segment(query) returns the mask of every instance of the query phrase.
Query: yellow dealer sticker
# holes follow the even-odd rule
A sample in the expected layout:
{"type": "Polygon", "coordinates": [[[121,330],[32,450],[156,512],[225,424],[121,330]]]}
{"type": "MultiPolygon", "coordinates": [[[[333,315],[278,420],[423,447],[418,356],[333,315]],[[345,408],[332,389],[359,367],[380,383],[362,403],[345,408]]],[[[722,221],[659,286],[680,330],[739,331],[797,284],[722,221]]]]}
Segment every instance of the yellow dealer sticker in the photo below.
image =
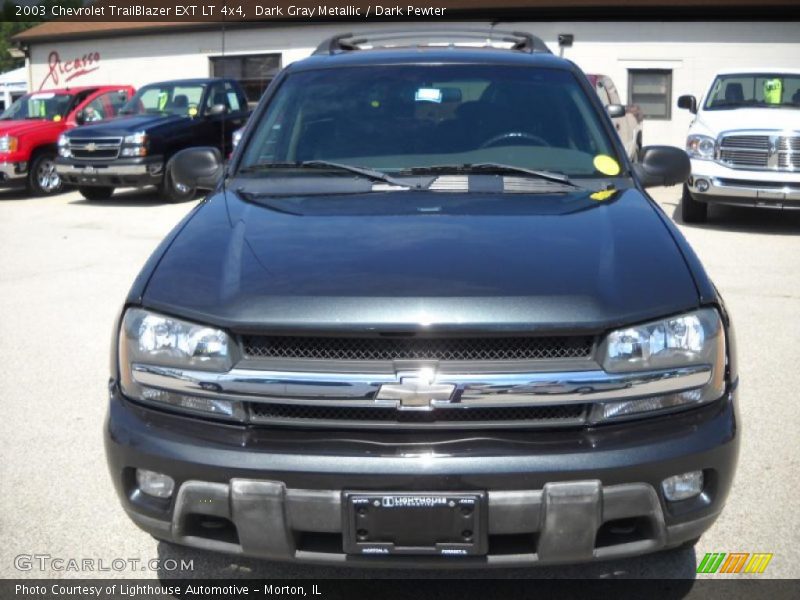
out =
{"type": "Polygon", "coordinates": [[[596,201],[604,201],[614,195],[616,190],[605,190],[603,191],[599,191],[594,193],[590,195],[590,198],[596,201]]]}
{"type": "Polygon", "coordinates": [[[601,155],[594,156],[593,164],[596,170],[605,175],[612,176],[617,176],[620,172],[620,167],[617,161],[608,155],[601,154],[601,155]]]}
{"type": "Polygon", "coordinates": [[[197,115],[198,113],[198,109],[195,107],[190,107],[188,110],[188,115],[191,117],[193,117],[197,115]]]}

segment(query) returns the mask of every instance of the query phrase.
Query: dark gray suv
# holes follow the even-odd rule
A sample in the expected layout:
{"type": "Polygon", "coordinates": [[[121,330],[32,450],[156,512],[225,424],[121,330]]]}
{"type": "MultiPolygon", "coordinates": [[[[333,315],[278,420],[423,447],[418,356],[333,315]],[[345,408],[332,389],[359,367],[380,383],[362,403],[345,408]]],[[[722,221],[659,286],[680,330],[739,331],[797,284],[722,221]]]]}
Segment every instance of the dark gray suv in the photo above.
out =
{"type": "Polygon", "coordinates": [[[646,146],[637,165],[629,163],[608,117],[582,72],[527,34],[480,32],[480,44],[405,41],[401,35],[336,37],[283,71],[268,89],[225,168],[216,148],[190,149],[175,155],[171,175],[177,183],[214,190],[166,238],[145,266],[126,299],[114,344],[106,443],[110,472],[125,510],[137,524],[157,538],[190,546],[266,558],[344,565],[483,567],[583,561],[640,554],[692,543],[718,518],[730,488],[738,453],[737,374],[732,327],[721,299],[687,242],[644,190],[648,186],[681,184],[690,172],[683,149],[646,146]]]}

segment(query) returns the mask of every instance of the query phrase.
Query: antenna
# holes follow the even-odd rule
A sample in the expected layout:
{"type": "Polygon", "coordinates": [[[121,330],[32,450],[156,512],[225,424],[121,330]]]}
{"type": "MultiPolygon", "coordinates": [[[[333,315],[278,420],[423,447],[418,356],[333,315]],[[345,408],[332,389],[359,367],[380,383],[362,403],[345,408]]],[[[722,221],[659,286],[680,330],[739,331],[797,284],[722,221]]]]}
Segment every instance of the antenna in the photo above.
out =
{"type": "MultiPolygon", "coordinates": [[[[226,158],[226,128],[227,120],[223,114],[221,130],[221,146],[223,161],[223,165],[226,158]]],[[[225,65],[226,37],[225,15],[223,11],[222,26],[222,35],[221,46],[222,58],[221,63],[225,65]]],[[[223,168],[222,183],[223,196],[226,196],[227,167],[223,168]]]]}

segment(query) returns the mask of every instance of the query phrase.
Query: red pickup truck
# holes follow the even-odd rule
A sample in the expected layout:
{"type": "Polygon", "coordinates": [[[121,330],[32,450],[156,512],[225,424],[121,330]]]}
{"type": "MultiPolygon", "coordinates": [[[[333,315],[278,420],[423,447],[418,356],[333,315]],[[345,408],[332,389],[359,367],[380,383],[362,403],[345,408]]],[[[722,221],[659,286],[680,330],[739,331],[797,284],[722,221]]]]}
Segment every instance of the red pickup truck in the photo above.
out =
{"type": "Polygon", "coordinates": [[[132,86],[99,86],[44,90],[22,96],[0,115],[0,187],[24,182],[31,195],[40,196],[59,192],[63,184],[55,168],[55,159],[57,155],[57,142],[61,133],[76,126],[113,117],[135,91],[132,86]]]}

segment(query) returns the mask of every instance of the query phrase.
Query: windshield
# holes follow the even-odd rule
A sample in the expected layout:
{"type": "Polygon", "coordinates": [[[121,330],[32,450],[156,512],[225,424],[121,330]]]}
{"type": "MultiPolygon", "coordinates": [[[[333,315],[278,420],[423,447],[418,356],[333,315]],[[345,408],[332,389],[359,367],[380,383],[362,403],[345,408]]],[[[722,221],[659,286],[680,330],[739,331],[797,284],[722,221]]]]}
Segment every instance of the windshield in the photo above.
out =
{"type": "Polygon", "coordinates": [[[593,105],[574,76],[569,71],[527,67],[484,65],[381,66],[315,70],[289,75],[277,91],[246,148],[239,169],[262,176],[275,175],[275,169],[255,170],[259,164],[300,164],[306,161],[327,161],[396,173],[429,167],[494,163],[577,176],[597,176],[595,157],[607,154],[612,163],[618,159],[593,105]]]}
{"type": "Polygon", "coordinates": [[[1,120],[12,120],[35,119],[60,120],[65,117],[71,107],[73,96],[69,94],[42,93],[26,94],[18,99],[0,116],[1,120]]]}
{"type": "Polygon", "coordinates": [[[120,115],[142,115],[146,114],[163,115],[193,116],[197,114],[205,86],[201,84],[154,84],[140,89],[120,111],[120,115]]]}
{"type": "Polygon", "coordinates": [[[703,110],[716,110],[743,107],[800,108],[800,75],[789,75],[777,73],[761,73],[757,74],[734,74],[718,76],[712,86],[703,110]]]}

